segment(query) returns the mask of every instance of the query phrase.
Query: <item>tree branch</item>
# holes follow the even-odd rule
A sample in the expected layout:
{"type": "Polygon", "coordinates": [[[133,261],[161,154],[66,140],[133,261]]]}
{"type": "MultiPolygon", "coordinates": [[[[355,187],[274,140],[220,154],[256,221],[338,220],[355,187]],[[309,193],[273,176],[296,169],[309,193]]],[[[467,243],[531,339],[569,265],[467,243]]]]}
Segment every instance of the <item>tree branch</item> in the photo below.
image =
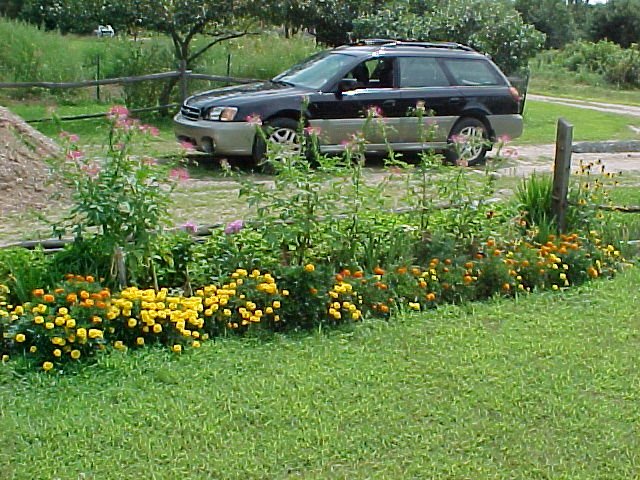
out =
{"type": "Polygon", "coordinates": [[[189,63],[195,60],[209,49],[218,43],[232,39],[241,37],[247,35],[257,35],[259,32],[250,32],[246,30],[242,32],[236,32],[227,34],[217,38],[200,49],[192,54],[188,59],[188,63],[189,63]]]}

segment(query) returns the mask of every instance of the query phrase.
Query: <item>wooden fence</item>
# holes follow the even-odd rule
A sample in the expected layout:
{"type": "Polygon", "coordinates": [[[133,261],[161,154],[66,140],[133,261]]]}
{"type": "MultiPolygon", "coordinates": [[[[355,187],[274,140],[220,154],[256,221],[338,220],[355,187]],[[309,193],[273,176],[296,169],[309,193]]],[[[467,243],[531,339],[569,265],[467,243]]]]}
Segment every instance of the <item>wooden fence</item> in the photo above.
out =
{"type": "MultiPolygon", "coordinates": [[[[561,232],[566,231],[566,214],[569,203],[568,198],[568,191],[571,169],[572,153],[607,153],[630,152],[640,152],[640,141],[602,142],[589,142],[573,143],[573,125],[560,117],[557,124],[557,128],[552,197],[552,210],[556,218],[561,232]]],[[[640,213],[640,206],[627,207],[619,206],[595,205],[598,209],[628,213],[640,213]]]]}
{"type": "MultiPolygon", "coordinates": [[[[263,80],[204,74],[181,69],[179,70],[138,76],[68,82],[0,82],[0,89],[18,89],[33,88],[56,89],[74,89],[107,85],[123,85],[146,81],[156,81],[174,78],[179,78],[181,103],[187,96],[189,79],[219,82],[230,84],[243,84],[257,82],[263,80]]],[[[65,121],[72,120],[80,120],[103,117],[108,113],[99,113],[60,117],[59,120],[65,121]]],[[[152,106],[131,110],[132,113],[138,113],[177,107],[180,104],[167,104],[169,105],[152,106]]],[[[27,120],[27,123],[35,123],[53,120],[50,117],[41,119],[27,120]]]]}

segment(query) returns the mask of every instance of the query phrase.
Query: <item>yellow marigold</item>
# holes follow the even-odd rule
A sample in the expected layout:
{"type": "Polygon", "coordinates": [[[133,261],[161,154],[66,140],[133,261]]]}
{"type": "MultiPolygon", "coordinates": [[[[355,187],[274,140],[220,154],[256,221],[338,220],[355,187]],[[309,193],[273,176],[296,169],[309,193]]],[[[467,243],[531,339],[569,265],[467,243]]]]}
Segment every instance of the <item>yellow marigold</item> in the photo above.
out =
{"type": "Polygon", "coordinates": [[[136,326],[137,324],[137,320],[134,318],[130,318],[127,323],[128,327],[132,328],[136,326]]]}
{"type": "Polygon", "coordinates": [[[118,350],[122,350],[126,349],[123,342],[119,340],[114,342],[114,348],[116,348],[118,350]]]}
{"type": "Polygon", "coordinates": [[[88,334],[90,339],[102,338],[103,336],[103,331],[98,329],[89,329],[88,334]]]}
{"type": "MultiPolygon", "coordinates": [[[[272,303],[273,308],[277,309],[281,307],[281,305],[280,301],[277,301],[277,300],[272,303]]],[[[283,293],[284,295],[284,290],[283,293]]]]}
{"type": "Polygon", "coordinates": [[[199,341],[195,340],[192,343],[192,347],[194,348],[198,348],[202,345],[201,344],[199,341]]]}
{"type": "Polygon", "coordinates": [[[87,334],[87,332],[85,328],[78,328],[76,331],[76,336],[80,338],[86,338],[87,334]]]}
{"type": "Polygon", "coordinates": [[[76,322],[75,319],[71,318],[66,321],[66,327],[69,328],[73,328],[76,326],[76,322]]]}
{"type": "Polygon", "coordinates": [[[160,324],[154,324],[153,327],[153,332],[157,334],[158,333],[162,332],[162,325],[160,324]]]}
{"type": "Polygon", "coordinates": [[[20,333],[21,334],[17,334],[15,337],[16,342],[21,343],[23,343],[26,339],[25,335],[20,333]]]}
{"type": "Polygon", "coordinates": [[[53,329],[55,325],[54,324],[53,322],[46,322],[45,324],[45,328],[49,330],[53,329]]]}
{"type": "Polygon", "coordinates": [[[309,273],[314,271],[315,270],[315,266],[312,264],[308,264],[304,266],[304,270],[309,273]]]}
{"type": "Polygon", "coordinates": [[[136,340],[136,344],[140,346],[144,345],[145,341],[143,337],[137,337],[136,340]]]}
{"type": "Polygon", "coordinates": [[[62,351],[59,349],[54,349],[53,352],[52,352],[55,357],[60,357],[62,355],[62,351]]]}
{"type": "Polygon", "coordinates": [[[75,349],[70,352],[70,354],[71,358],[75,360],[79,359],[81,355],[81,353],[79,350],[75,349]]]}
{"type": "Polygon", "coordinates": [[[42,364],[42,366],[43,370],[48,371],[50,371],[52,368],[53,370],[53,364],[54,363],[47,361],[42,364]]]}
{"type": "Polygon", "coordinates": [[[51,343],[55,344],[53,345],[58,345],[62,346],[66,343],[64,339],[56,336],[51,338],[51,343]]]}
{"type": "Polygon", "coordinates": [[[175,353],[180,353],[182,350],[182,346],[179,344],[174,344],[172,348],[172,351],[175,353]]]}

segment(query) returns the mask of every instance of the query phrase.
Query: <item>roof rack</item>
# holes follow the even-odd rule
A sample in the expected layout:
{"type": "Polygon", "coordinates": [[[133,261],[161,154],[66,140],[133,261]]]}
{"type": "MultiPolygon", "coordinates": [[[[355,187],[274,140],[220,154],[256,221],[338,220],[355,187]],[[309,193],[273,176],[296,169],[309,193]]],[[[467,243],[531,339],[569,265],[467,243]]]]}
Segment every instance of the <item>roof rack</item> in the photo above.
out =
{"type": "Polygon", "coordinates": [[[473,48],[456,42],[428,42],[412,40],[384,39],[385,38],[373,38],[369,39],[361,39],[351,44],[351,45],[382,46],[386,47],[405,46],[409,46],[427,48],[439,48],[468,51],[475,51],[473,48]]]}

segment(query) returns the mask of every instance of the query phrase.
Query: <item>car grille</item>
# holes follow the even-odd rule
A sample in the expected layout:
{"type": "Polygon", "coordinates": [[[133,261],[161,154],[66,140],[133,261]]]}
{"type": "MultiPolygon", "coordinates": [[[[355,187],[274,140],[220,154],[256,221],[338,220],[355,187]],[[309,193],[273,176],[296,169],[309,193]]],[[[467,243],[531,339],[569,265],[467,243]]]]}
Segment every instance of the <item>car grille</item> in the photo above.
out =
{"type": "Polygon", "coordinates": [[[184,118],[191,120],[196,120],[200,119],[200,109],[196,107],[192,107],[187,105],[182,105],[181,109],[181,113],[184,118]]]}

